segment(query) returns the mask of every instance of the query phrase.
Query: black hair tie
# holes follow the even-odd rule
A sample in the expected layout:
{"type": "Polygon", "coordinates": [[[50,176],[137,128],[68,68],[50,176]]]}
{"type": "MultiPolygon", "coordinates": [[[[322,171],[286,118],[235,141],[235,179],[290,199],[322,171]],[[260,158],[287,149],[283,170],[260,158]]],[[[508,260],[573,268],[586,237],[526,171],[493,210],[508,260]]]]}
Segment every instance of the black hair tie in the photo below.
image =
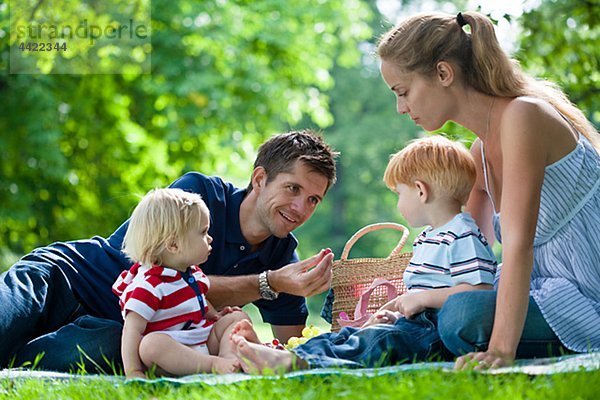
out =
{"type": "Polygon", "coordinates": [[[459,12],[456,17],[457,21],[457,22],[461,28],[466,25],[468,24],[461,12],[459,12]]]}

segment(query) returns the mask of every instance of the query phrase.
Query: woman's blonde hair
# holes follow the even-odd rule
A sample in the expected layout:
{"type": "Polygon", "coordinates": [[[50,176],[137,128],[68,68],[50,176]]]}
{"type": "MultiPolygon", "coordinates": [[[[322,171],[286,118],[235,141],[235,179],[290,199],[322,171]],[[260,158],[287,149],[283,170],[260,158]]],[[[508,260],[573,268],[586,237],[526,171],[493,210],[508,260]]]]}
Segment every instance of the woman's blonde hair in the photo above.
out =
{"type": "Polygon", "coordinates": [[[502,49],[496,37],[493,23],[484,15],[477,12],[462,12],[459,16],[437,13],[418,14],[407,19],[383,35],[379,42],[377,52],[381,59],[395,64],[401,71],[418,73],[430,77],[434,72],[438,62],[444,60],[453,62],[460,68],[466,84],[485,94],[504,97],[530,96],[544,100],[551,104],[573,124],[577,130],[588,138],[600,150],[600,139],[595,128],[582,113],[554,83],[535,79],[523,72],[516,60],[510,58],[502,49]],[[467,33],[463,28],[463,24],[469,25],[471,33],[467,33]]]}
{"type": "Polygon", "coordinates": [[[458,201],[462,205],[466,203],[476,179],[476,167],[472,156],[465,146],[458,142],[454,142],[441,136],[430,136],[412,141],[398,153],[392,155],[384,174],[384,182],[392,191],[396,191],[396,186],[400,184],[413,185],[415,181],[419,180],[431,185],[436,194],[458,201]]]}
{"type": "Polygon", "coordinates": [[[182,239],[191,229],[200,227],[209,217],[209,210],[200,195],[184,191],[180,189],[168,188],[166,189],[154,189],[144,196],[132,213],[123,243],[123,250],[133,262],[138,262],[143,265],[162,264],[161,255],[172,242],[180,244],[182,239]]]}

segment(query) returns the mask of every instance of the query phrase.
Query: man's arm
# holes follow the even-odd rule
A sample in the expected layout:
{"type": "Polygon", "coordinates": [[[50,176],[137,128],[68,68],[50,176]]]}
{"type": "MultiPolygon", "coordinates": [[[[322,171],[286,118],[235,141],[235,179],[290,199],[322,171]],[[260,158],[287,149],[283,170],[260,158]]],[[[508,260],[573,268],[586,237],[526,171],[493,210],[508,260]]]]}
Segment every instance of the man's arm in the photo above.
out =
{"type": "Polygon", "coordinates": [[[206,296],[217,311],[227,306],[243,306],[253,302],[261,298],[258,289],[258,275],[228,276],[224,276],[210,275],[210,288],[206,296]]]}
{"type": "MultiPolygon", "coordinates": [[[[273,290],[298,296],[307,297],[320,293],[329,288],[331,280],[331,270],[333,255],[330,251],[322,250],[321,252],[305,260],[290,264],[277,270],[270,271],[268,276],[269,284],[273,290]]],[[[242,306],[260,299],[258,284],[258,275],[230,276],[223,276],[209,275],[211,287],[207,295],[211,303],[218,309],[228,306],[242,306]]]]}

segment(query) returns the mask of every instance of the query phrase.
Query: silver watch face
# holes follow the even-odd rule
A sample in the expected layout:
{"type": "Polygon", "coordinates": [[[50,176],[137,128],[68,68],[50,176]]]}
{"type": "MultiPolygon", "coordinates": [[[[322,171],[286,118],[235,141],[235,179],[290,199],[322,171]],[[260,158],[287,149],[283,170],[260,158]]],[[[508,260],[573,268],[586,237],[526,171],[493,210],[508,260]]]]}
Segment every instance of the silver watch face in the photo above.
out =
{"type": "Polygon", "coordinates": [[[265,290],[261,292],[261,297],[266,300],[273,300],[277,299],[278,296],[279,295],[271,290],[265,290]]]}
{"type": "Polygon", "coordinates": [[[274,300],[278,298],[278,293],[272,290],[268,284],[267,275],[266,273],[261,273],[259,276],[259,289],[261,297],[266,300],[274,300]]]}

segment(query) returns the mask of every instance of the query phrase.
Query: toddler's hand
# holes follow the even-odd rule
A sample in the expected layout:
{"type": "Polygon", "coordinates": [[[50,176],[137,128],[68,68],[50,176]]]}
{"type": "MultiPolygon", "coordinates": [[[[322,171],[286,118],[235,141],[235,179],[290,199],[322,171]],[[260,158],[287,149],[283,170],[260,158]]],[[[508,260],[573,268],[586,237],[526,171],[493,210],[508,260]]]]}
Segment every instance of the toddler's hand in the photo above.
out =
{"type": "Polygon", "coordinates": [[[226,306],[226,307],[221,310],[222,311],[214,312],[209,312],[205,317],[207,320],[216,321],[228,314],[238,311],[242,311],[241,307],[235,306],[226,306]]]}
{"type": "Polygon", "coordinates": [[[126,374],[126,380],[138,378],[145,379],[146,379],[146,376],[143,371],[139,370],[133,370],[135,371],[131,371],[126,374]]]}
{"type": "Polygon", "coordinates": [[[242,311],[242,309],[240,307],[236,306],[227,306],[217,313],[218,316],[221,317],[234,312],[237,311],[242,311]]]}

